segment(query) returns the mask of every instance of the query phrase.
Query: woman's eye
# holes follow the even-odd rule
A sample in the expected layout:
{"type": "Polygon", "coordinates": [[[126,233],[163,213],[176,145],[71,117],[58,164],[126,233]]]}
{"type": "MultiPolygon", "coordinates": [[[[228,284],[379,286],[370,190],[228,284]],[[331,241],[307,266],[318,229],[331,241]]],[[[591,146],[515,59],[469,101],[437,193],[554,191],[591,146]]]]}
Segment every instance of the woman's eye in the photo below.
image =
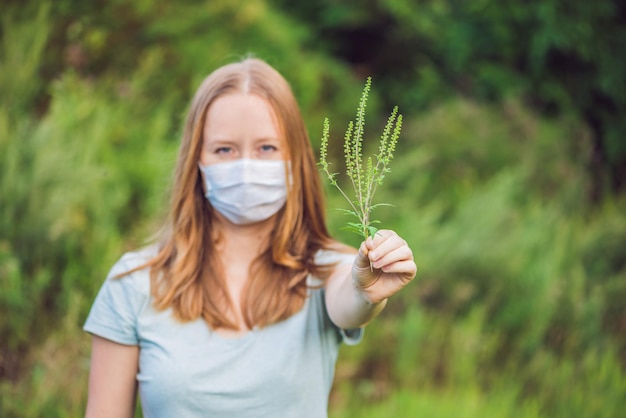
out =
{"type": "Polygon", "coordinates": [[[261,146],[261,151],[264,153],[277,151],[278,149],[276,146],[268,144],[266,144],[261,146]]]}
{"type": "Polygon", "coordinates": [[[216,155],[217,154],[227,154],[231,152],[232,152],[232,148],[228,147],[220,147],[215,150],[216,155]]]}

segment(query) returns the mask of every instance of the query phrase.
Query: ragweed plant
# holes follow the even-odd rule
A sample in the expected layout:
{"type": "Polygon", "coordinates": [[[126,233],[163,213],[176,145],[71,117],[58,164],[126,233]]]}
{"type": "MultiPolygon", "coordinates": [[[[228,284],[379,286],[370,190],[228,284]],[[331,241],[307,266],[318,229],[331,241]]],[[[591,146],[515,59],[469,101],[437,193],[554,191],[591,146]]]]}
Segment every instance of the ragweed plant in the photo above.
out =
{"type": "Polygon", "coordinates": [[[337,179],[338,173],[330,171],[331,164],[328,160],[328,146],[330,131],[330,123],[327,117],[324,121],[319,166],[328,178],[331,185],[338,189],[341,194],[349,204],[350,209],[339,209],[356,218],[356,222],[348,222],[346,228],[360,235],[365,239],[375,234],[378,230],[373,224],[379,224],[379,221],[371,219],[371,213],[376,207],[390,204],[384,203],[374,204],[374,196],[377,189],[382,184],[386,174],[390,172],[389,165],[392,159],[402,126],[402,115],[398,113],[398,106],[394,107],[388,119],[380,140],[377,154],[364,159],[363,154],[363,142],[365,119],[365,111],[371,86],[371,77],[368,77],[363,90],[356,115],[356,121],[350,121],[344,136],[344,151],[346,176],[352,186],[354,196],[349,196],[341,187],[337,179]]]}

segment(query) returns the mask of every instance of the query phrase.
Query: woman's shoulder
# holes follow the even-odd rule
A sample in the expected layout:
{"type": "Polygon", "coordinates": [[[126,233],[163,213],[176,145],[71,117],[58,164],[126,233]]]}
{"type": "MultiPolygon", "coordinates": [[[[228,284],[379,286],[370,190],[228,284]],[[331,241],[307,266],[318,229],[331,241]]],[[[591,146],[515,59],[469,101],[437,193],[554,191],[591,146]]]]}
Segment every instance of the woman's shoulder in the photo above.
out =
{"type": "Polygon", "coordinates": [[[352,263],[357,254],[357,250],[347,245],[337,242],[325,248],[319,249],[315,255],[315,260],[316,264],[321,265],[348,263],[352,263]]]}
{"type": "Polygon", "coordinates": [[[114,264],[97,294],[84,326],[84,330],[115,342],[128,345],[137,345],[139,341],[137,330],[137,319],[140,314],[150,303],[150,276],[148,268],[140,268],[156,254],[156,248],[148,247],[143,249],[126,253],[114,264]]]}
{"type": "MultiPolygon", "coordinates": [[[[328,247],[321,249],[316,252],[314,257],[315,263],[321,270],[324,277],[331,274],[339,265],[348,264],[352,264],[357,253],[355,249],[341,244],[342,245],[328,247]]],[[[312,288],[319,288],[324,287],[325,279],[312,275],[310,275],[307,280],[308,286],[312,288]]]]}
{"type": "Polygon", "coordinates": [[[156,245],[152,245],[140,249],[124,253],[112,267],[106,279],[107,282],[118,282],[121,287],[133,290],[145,295],[150,295],[150,279],[149,268],[139,268],[143,265],[150,261],[157,253],[157,249],[156,245]]]}
{"type": "Polygon", "coordinates": [[[158,251],[157,245],[151,245],[135,250],[124,253],[120,258],[116,264],[123,264],[132,268],[136,268],[145,263],[156,256],[158,251]]]}

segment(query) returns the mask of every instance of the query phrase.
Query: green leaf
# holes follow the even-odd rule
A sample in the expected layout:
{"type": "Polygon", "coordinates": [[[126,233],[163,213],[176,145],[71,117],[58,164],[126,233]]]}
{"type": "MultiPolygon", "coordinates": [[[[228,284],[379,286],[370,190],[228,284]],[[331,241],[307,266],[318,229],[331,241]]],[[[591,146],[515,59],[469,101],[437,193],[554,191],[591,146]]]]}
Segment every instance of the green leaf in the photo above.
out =
{"type": "Polygon", "coordinates": [[[377,203],[379,204],[375,204],[371,206],[370,207],[370,211],[375,208],[379,207],[380,206],[385,206],[394,207],[396,206],[391,204],[385,203],[377,203]]]}
{"type": "Polygon", "coordinates": [[[359,219],[359,217],[357,213],[351,210],[342,208],[335,208],[335,210],[337,210],[344,213],[344,214],[353,216],[359,219]]]}

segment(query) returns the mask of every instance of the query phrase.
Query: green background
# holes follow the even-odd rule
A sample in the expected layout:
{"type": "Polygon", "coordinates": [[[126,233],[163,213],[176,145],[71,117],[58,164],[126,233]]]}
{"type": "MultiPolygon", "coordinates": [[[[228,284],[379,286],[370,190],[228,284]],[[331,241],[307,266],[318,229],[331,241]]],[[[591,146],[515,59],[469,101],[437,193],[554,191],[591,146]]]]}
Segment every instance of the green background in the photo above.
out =
{"type": "MultiPolygon", "coordinates": [[[[626,411],[626,52],[626,7],[622,1],[364,0],[302,2],[293,0],[59,1],[0,1],[0,417],[75,417],[84,414],[90,339],[80,328],[106,272],[123,252],[144,245],[162,221],[185,110],[199,82],[216,67],[251,54],[267,60],[289,80],[300,103],[314,148],[319,148],[323,117],[331,117],[330,159],[341,169],[343,129],[354,115],[366,76],[373,78],[365,132],[366,146],[376,147],[386,117],[396,103],[404,117],[404,127],[391,168],[375,200],[395,205],[375,209],[383,227],[397,230],[412,246],[419,269],[416,280],[392,299],[383,314],[368,326],[363,344],[342,349],[331,399],[330,417],[618,417],[626,411]]],[[[328,212],[332,233],[355,246],[359,238],[344,231],[343,199],[328,187],[328,212]]]]}

